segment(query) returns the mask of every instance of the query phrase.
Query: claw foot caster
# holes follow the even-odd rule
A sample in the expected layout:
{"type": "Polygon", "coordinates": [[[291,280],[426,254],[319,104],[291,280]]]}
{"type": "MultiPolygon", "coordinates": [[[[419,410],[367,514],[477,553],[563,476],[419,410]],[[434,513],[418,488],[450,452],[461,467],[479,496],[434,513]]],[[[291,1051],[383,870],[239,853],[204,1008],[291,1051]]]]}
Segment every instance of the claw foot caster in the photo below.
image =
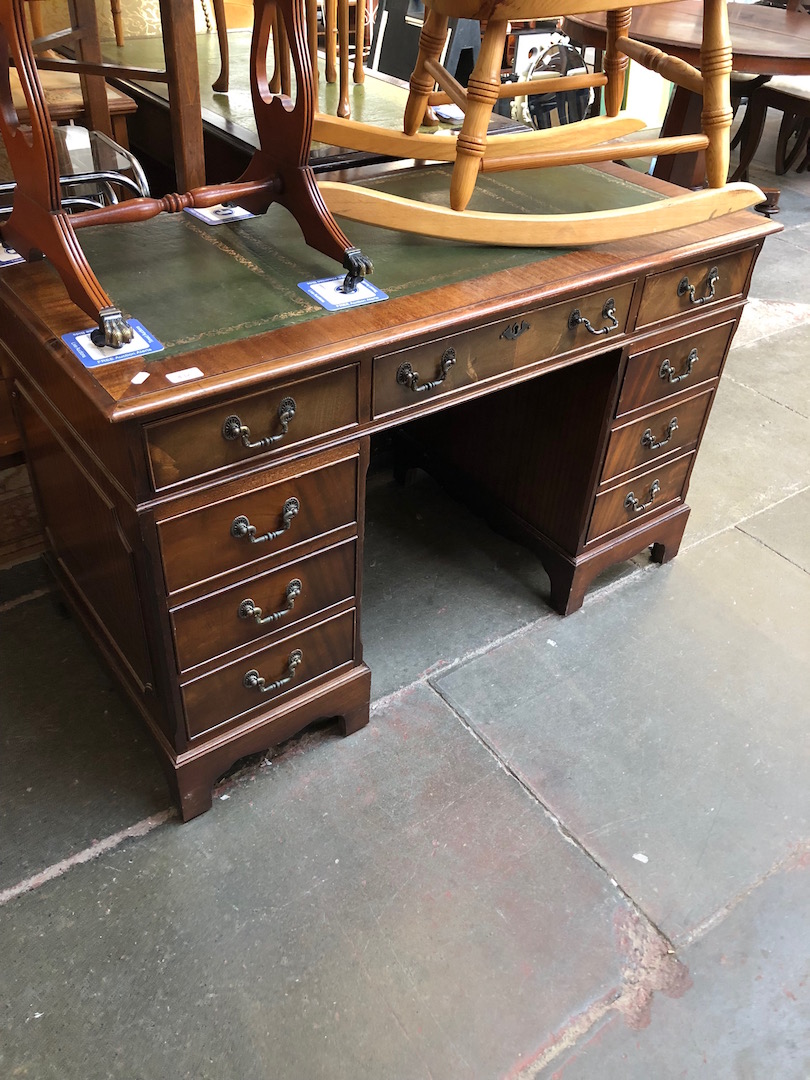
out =
{"type": "Polygon", "coordinates": [[[110,307],[99,310],[99,327],[91,332],[91,341],[98,347],[106,347],[120,348],[123,344],[131,342],[133,336],[133,331],[124,318],[120,310],[110,307]]]}
{"type": "Polygon", "coordinates": [[[359,248],[352,248],[346,251],[343,262],[343,266],[347,273],[340,288],[342,292],[347,293],[354,292],[358,283],[364,279],[366,275],[373,273],[373,265],[371,260],[363,254],[359,248]]]}

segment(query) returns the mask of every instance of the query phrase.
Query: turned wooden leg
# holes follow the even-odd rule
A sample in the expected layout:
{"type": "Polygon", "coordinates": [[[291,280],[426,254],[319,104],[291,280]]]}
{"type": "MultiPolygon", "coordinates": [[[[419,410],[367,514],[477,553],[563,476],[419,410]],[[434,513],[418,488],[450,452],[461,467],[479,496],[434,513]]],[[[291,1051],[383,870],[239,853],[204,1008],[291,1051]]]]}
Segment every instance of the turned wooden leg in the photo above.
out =
{"type": "Polygon", "coordinates": [[[349,118],[350,112],[348,94],[349,72],[349,5],[348,0],[338,0],[337,8],[338,24],[338,33],[337,37],[338,45],[339,73],[339,101],[337,111],[337,115],[343,118],[349,118]]]}
{"type": "Polygon", "coordinates": [[[630,8],[608,11],[606,21],[606,47],[604,55],[604,72],[608,80],[604,90],[605,108],[607,116],[616,116],[621,109],[625,90],[625,83],[628,60],[627,56],[617,50],[616,43],[619,38],[628,36],[632,12],[630,8]]]}
{"type": "Polygon", "coordinates": [[[317,22],[318,18],[317,0],[305,0],[305,11],[307,34],[307,39],[309,50],[313,85],[316,95],[319,81],[318,54],[317,44],[318,38],[317,22]]]}
{"type": "Polygon", "coordinates": [[[730,75],[732,67],[732,52],[726,0],[704,0],[703,11],[703,34],[701,50],[701,71],[703,78],[703,108],[701,116],[702,129],[709,141],[705,152],[708,183],[711,188],[720,188],[727,182],[729,167],[729,133],[733,116],[730,100],[730,75]]]}
{"type": "Polygon", "coordinates": [[[428,61],[438,61],[446,39],[448,22],[448,17],[436,14],[433,10],[428,10],[420,35],[418,56],[410,81],[410,88],[404,115],[404,130],[406,134],[412,135],[416,133],[423,122],[429,95],[434,90],[435,82],[434,77],[428,73],[426,66],[428,61]]]}
{"type": "Polygon", "coordinates": [[[328,83],[335,83],[337,76],[336,70],[337,52],[337,0],[325,0],[324,14],[325,26],[325,76],[328,83]]]}
{"type": "Polygon", "coordinates": [[[472,195],[483,158],[488,128],[493,108],[497,100],[500,86],[500,71],[508,24],[505,20],[489,21],[483,37],[479,56],[467,86],[467,107],[461,131],[457,138],[456,158],[451,181],[450,202],[452,209],[461,211],[465,209],[472,195]]]}
{"type": "Polygon", "coordinates": [[[366,0],[356,0],[355,9],[355,53],[354,58],[353,81],[357,84],[364,83],[364,68],[365,32],[366,0]]]}
{"type": "Polygon", "coordinates": [[[227,32],[226,14],[224,0],[213,0],[214,19],[216,28],[220,58],[220,71],[218,76],[211,88],[216,92],[226,93],[229,88],[229,46],[227,32]]]}

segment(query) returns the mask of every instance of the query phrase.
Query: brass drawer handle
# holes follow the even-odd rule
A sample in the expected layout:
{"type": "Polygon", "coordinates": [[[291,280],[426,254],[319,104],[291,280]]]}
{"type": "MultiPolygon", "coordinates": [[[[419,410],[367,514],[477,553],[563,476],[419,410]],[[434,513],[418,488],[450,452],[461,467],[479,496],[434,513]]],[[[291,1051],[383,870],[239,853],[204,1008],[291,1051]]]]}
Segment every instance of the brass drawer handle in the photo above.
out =
{"type": "Polygon", "coordinates": [[[446,380],[449,368],[456,363],[456,354],[454,348],[448,348],[442,355],[440,363],[440,375],[436,379],[419,385],[419,375],[408,362],[402,363],[397,370],[396,377],[397,383],[415,392],[429,391],[438,386],[446,380]]]}
{"type": "Polygon", "coordinates": [[[507,328],[503,330],[499,336],[501,339],[514,340],[530,329],[530,324],[523,320],[519,323],[511,323],[507,328]]]}
{"type": "Polygon", "coordinates": [[[709,270],[706,281],[706,291],[702,297],[696,297],[696,287],[690,284],[687,276],[684,276],[680,281],[677,288],[677,294],[679,298],[688,294],[690,303],[697,305],[703,304],[711,300],[715,297],[715,286],[720,277],[718,268],[714,267],[709,270]]]}
{"type": "Polygon", "coordinates": [[[231,415],[224,421],[221,432],[224,439],[228,441],[233,441],[240,439],[245,447],[251,449],[263,449],[281,440],[287,434],[289,425],[296,412],[296,401],[291,397],[285,397],[278,406],[278,415],[281,426],[281,434],[265,437],[252,441],[249,427],[243,425],[238,415],[231,415]]]}
{"type": "Polygon", "coordinates": [[[596,330],[586,317],[582,316],[579,309],[574,309],[569,316],[568,325],[569,330],[573,330],[580,325],[584,326],[587,331],[594,335],[606,335],[619,326],[615,311],[615,299],[609,298],[605,303],[602,310],[602,318],[611,320],[611,325],[596,330]]]}
{"type": "Polygon", "coordinates": [[[284,608],[265,616],[262,615],[262,609],[256,605],[252,599],[248,598],[241,602],[238,609],[238,618],[243,619],[253,619],[259,625],[264,625],[278,621],[294,608],[295,601],[302,591],[302,582],[298,579],[292,579],[288,584],[285,591],[285,598],[288,605],[284,608]]]}
{"type": "Polygon", "coordinates": [[[259,675],[258,671],[254,669],[247,672],[243,678],[243,686],[248,689],[255,689],[264,694],[272,692],[292,681],[295,677],[296,670],[303,660],[302,651],[297,649],[290,653],[287,662],[287,675],[271,683],[267,683],[265,679],[259,675]]]}
{"type": "Polygon", "coordinates": [[[660,492],[660,483],[656,479],[651,486],[647,503],[642,503],[636,499],[633,492],[629,492],[624,501],[624,506],[626,510],[631,510],[636,514],[644,512],[651,508],[655,498],[660,492]]]}
{"type": "Polygon", "coordinates": [[[300,509],[299,499],[293,497],[287,500],[282,507],[282,526],[277,530],[256,536],[257,531],[255,526],[251,525],[247,517],[240,515],[233,520],[230,529],[231,536],[237,539],[248,538],[251,543],[258,543],[275,539],[281,535],[290,528],[293,519],[298,513],[300,509]]]}
{"type": "Polygon", "coordinates": [[[641,439],[641,444],[645,449],[652,450],[656,450],[665,446],[671,439],[674,433],[678,428],[678,424],[677,417],[673,417],[667,426],[663,436],[660,440],[656,441],[650,428],[646,429],[641,439]]]}
{"type": "Polygon", "coordinates": [[[666,380],[671,384],[675,384],[686,379],[690,375],[695,364],[699,359],[698,350],[694,347],[687,356],[684,369],[679,375],[675,375],[673,367],[668,359],[664,360],[659,370],[659,376],[662,380],[666,380]]]}

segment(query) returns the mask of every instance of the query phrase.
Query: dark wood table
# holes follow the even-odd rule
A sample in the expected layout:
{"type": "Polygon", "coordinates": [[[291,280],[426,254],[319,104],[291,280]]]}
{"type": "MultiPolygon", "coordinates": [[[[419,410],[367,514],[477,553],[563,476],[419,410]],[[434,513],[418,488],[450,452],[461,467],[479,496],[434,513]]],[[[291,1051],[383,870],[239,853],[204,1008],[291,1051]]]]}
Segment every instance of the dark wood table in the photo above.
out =
{"type": "MultiPolygon", "coordinates": [[[[778,226],[746,211],[667,233],[577,250],[477,248],[358,228],[388,301],[333,314],[314,307],[296,283],[335,274],[334,264],[305,246],[293,218],[280,209],[264,218],[210,230],[186,215],[87,230],[85,247],[122,307],[133,312],[165,345],[163,353],[87,370],[62,342],[63,335],[89,326],[47,261],[9,267],[0,273],[0,367],[10,383],[54,570],[70,603],[146,721],[185,820],[211,807],[211,786],[236,760],[287,738],[321,717],[340,717],[346,734],[368,722],[370,682],[361,642],[365,478],[374,436],[397,437],[399,472],[416,462],[444,480],[452,496],[467,495],[495,527],[533,548],[551,578],[551,605],[564,615],[577,609],[595,576],[649,548],[658,563],[675,556],[686,524],[688,482],[761,244],[778,226]]],[[[656,198],[675,189],[618,165],[510,175],[509,186],[483,176],[478,193],[534,209],[546,183],[558,209],[656,198]]],[[[447,191],[446,169],[396,171],[383,180],[396,195],[447,191]]],[[[664,637],[638,663],[657,663],[664,637]]],[[[413,554],[402,548],[403,588],[413,554]]]]}
{"type": "MultiPolygon", "coordinates": [[[[729,27],[732,43],[732,69],[737,72],[762,76],[810,74],[810,19],[806,13],[750,4],[728,2],[729,27]]],[[[630,37],[654,46],[699,68],[703,5],[700,0],[679,0],[675,2],[633,9],[630,37]]],[[[666,136],[700,131],[701,98],[677,86],[660,132],[666,136]]],[[[605,11],[566,17],[563,29],[575,42],[602,51],[606,41],[606,16],[605,11]]],[[[703,181],[694,155],[683,154],[658,158],[655,170],[656,176],[687,187],[696,186],[703,181]]]]}

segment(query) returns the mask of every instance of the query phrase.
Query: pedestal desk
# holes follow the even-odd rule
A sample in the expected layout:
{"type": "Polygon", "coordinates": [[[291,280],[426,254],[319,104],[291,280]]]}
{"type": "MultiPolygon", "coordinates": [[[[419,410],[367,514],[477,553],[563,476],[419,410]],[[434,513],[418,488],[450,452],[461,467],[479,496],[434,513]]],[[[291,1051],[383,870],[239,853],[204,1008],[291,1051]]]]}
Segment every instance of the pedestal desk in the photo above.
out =
{"type": "MultiPolygon", "coordinates": [[[[534,548],[551,576],[551,605],[563,615],[580,607],[587,585],[605,568],[649,548],[659,563],[675,556],[690,511],[685,501],[690,474],[763,239],[777,227],[749,211],[641,240],[582,250],[484,249],[354,228],[350,235],[376,261],[375,281],[391,298],[359,309],[329,314],[311,303],[296,283],[335,274],[335,265],[305,247],[293,219],[277,207],[265,218],[213,230],[187,215],[82,232],[91,263],[112,296],[165,344],[164,353],[86,370],[60,339],[87,324],[47,263],[20,265],[0,272],[0,355],[13,397],[54,570],[68,599],[149,726],[184,820],[210,808],[212,783],[238,759],[283,740],[317,719],[336,716],[347,734],[368,720],[370,672],[363,662],[360,630],[365,476],[372,435],[397,428],[406,453],[475,501],[493,524],[534,548]]],[[[653,198],[670,187],[617,166],[494,179],[476,195],[487,205],[550,203],[563,210],[638,198],[639,185],[653,198]]],[[[430,187],[434,172],[411,170],[369,182],[430,187]]]]}

